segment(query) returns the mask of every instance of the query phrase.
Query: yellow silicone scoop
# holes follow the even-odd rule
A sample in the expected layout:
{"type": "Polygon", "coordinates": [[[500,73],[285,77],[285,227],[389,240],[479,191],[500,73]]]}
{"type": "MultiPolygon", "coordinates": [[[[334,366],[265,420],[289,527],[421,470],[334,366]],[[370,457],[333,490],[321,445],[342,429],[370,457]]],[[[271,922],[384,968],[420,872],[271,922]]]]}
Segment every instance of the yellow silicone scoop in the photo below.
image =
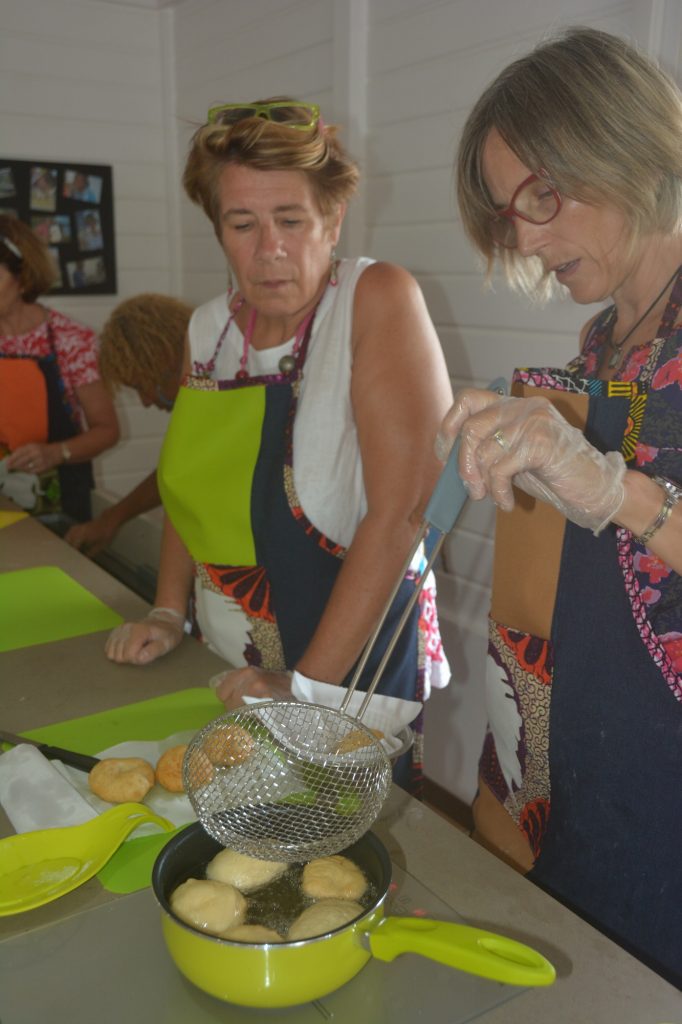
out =
{"type": "Polygon", "coordinates": [[[71,891],[95,875],[110,858],[129,834],[140,825],[151,822],[168,831],[174,830],[176,826],[141,803],[128,802],[113,807],[91,820],[79,825],[23,833],[0,840],[0,916],[15,914],[43,905],[71,891]]]}

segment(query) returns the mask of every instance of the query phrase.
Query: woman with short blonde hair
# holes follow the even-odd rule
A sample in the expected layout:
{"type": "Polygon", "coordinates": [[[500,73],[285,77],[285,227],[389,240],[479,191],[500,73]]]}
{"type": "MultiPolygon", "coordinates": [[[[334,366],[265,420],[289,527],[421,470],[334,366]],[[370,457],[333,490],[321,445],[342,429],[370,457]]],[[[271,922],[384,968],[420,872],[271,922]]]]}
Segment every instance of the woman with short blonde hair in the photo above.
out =
{"type": "Polygon", "coordinates": [[[682,874],[679,869],[682,759],[682,276],[682,93],[654,62],[620,38],[592,29],[577,27],[546,43],[501,72],[474,107],[462,134],[458,164],[458,191],[463,224],[489,267],[498,261],[510,283],[531,293],[563,291],[579,304],[600,304],[581,331],[578,355],[567,365],[517,368],[508,399],[471,389],[460,393],[443,426],[448,441],[461,436],[460,468],[472,498],[492,497],[499,507],[485,690],[489,724],[479,764],[479,786],[473,807],[476,838],[676,984],[682,983],[682,874]]]}
{"type": "MultiPolygon", "coordinates": [[[[126,624],[111,636],[106,650],[113,660],[143,664],[179,644],[190,595],[194,630],[231,665],[216,690],[228,708],[240,706],[243,696],[291,697],[293,685],[347,683],[413,544],[418,518],[439,473],[431,439],[449,401],[450,385],[443,355],[416,280],[402,268],[366,258],[338,259],[335,251],[347,206],[357,186],[358,168],[340,145],[336,128],[324,122],[316,104],[285,98],[213,107],[192,141],[184,177],[187,193],[210,217],[236,284],[195,311],[189,326],[186,377],[174,409],[158,472],[167,519],[155,611],[142,623],[126,624]]],[[[419,701],[449,677],[437,625],[432,577],[381,678],[379,691],[419,701]]],[[[366,689],[422,565],[422,553],[405,577],[359,685],[366,689]]],[[[421,754],[420,723],[414,749],[396,768],[396,778],[411,788],[419,786],[421,754]]]]}

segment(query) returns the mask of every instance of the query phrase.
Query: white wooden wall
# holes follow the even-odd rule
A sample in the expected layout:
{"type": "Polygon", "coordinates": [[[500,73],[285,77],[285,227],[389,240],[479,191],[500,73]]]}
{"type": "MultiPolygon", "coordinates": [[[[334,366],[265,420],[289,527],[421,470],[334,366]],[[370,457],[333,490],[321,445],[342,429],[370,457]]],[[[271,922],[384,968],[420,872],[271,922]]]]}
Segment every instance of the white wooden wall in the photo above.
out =
{"type": "MultiPolygon", "coordinates": [[[[170,119],[172,96],[171,13],[91,0],[0,0],[0,157],[109,164],[113,169],[115,232],[119,292],[117,296],[51,297],[48,303],[99,330],[117,301],[146,290],[178,294],[180,278],[176,228],[178,200],[175,142],[170,119]]],[[[96,474],[99,486],[121,495],[142,479],[154,464],[167,417],[156,410],[144,410],[133,393],[125,393],[118,402],[124,442],[96,461],[96,474]]]]}
{"type": "MultiPolygon", "coordinates": [[[[327,120],[343,124],[343,139],[363,168],[363,186],[346,221],[341,251],[401,262],[419,279],[444,348],[454,387],[509,374],[516,364],[563,363],[574,353],[578,328],[590,312],[563,303],[538,311],[498,286],[485,293],[475,259],[459,228],[453,196],[452,167],[459,130],[475,98],[500,69],[560,25],[584,23],[618,33],[646,45],[674,71],[679,70],[682,5],[678,0],[248,0],[136,0],[55,0],[0,0],[0,135],[6,156],[113,163],[121,297],[152,289],[171,292],[198,304],[225,288],[225,264],[207,219],[181,196],[180,175],[190,134],[212,103],[287,93],[320,103],[327,120]]],[[[492,544],[492,509],[484,503],[469,506],[447,542],[439,582],[441,620],[455,679],[449,688],[432,697],[427,716],[427,774],[462,799],[469,800],[475,787],[475,766],[485,724],[481,690],[492,544]]],[[[121,494],[151,466],[166,422],[162,414],[143,412],[126,397],[121,410],[130,440],[100,460],[99,476],[104,485],[121,494]]],[[[99,327],[116,299],[55,300],[55,305],[99,327]]]]}

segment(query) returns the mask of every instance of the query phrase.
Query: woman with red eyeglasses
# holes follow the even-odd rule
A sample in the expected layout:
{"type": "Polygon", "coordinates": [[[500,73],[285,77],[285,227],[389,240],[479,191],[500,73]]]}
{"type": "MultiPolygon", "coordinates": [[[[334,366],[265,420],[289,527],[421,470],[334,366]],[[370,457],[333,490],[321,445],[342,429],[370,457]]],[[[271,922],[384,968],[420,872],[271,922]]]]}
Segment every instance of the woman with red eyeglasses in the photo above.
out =
{"type": "Polygon", "coordinates": [[[465,125],[458,154],[458,193],[464,228],[491,268],[499,262],[510,285],[538,299],[562,291],[581,304],[607,303],[582,330],[578,357],[562,369],[539,367],[515,371],[511,398],[470,390],[460,392],[442,426],[439,443],[442,455],[460,437],[459,466],[474,500],[489,494],[498,506],[486,686],[489,726],[480,762],[480,786],[474,805],[475,837],[678,985],[682,979],[682,875],[679,864],[682,830],[682,327],[682,97],[678,88],[652,61],[615,36],[578,27],[547,43],[505,69],[477,102],[465,125]]]}
{"type": "MultiPolygon", "coordinates": [[[[358,170],[315,105],[284,98],[214,107],[193,139],[184,175],[185,190],[210,218],[234,279],[227,290],[195,311],[189,325],[184,382],[178,393],[159,465],[159,485],[167,517],[155,609],[143,623],[123,625],[110,638],[106,653],[116,661],[145,664],[180,642],[189,601],[194,631],[232,666],[218,682],[217,692],[228,708],[240,706],[243,696],[291,697],[292,671],[307,680],[337,684],[347,681],[385,605],[416,534],[420,514],[440,472],[431,441],[452,398],[444,357],[420,291],[412,276],[397,266],[368,259],[337,259],[335,252],[347,205],[357,186],[358,170]]],[[[423,700],[431,685],[445,685],[449,676],[438,633],[434,587],[429,583],[389,661],[378,691],[397,697],[423,700]]],[[[380,639],[359,683],[361,690],[371,680],[421,568],[420,558],[402,583],[380,639]]],[[[398,764],[395,779],[412,788],[418,785],[421,750],[419,739],[409,762],[398,764]]]]}

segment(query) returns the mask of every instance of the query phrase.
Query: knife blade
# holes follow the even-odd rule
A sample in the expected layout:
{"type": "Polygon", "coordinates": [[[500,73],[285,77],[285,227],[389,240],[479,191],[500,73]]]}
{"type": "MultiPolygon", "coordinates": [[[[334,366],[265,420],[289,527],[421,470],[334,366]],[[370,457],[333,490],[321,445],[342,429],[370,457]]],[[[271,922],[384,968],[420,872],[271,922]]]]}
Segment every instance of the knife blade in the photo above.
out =
{"type": "Polygon", "coordinates": [[[0,730],[0,741],[14,745],[26,743],[35,747],[48,759],[59,759],[64,763],[81,771],[88,772],[101,760],[96,757],[72,751],[31,739],[27,737],[0,730]]]}

